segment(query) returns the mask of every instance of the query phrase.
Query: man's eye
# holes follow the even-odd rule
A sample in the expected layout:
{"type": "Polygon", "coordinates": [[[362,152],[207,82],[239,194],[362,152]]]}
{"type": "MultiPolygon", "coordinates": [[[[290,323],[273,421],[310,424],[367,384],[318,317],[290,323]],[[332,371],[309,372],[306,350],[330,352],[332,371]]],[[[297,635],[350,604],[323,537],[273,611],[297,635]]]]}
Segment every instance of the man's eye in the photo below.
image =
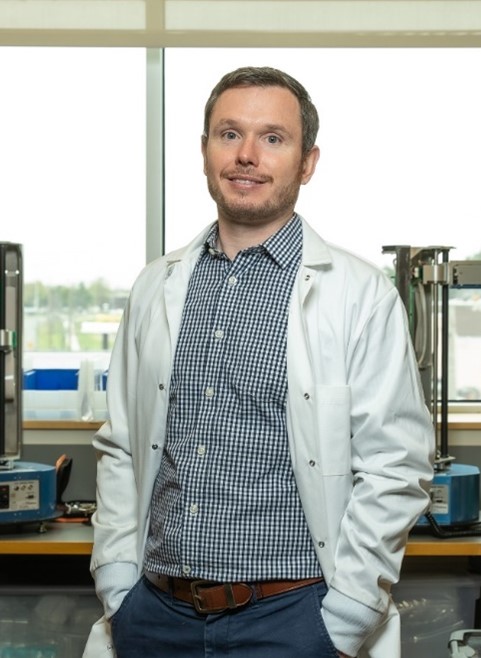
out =
{"type": "Polygon", "coordinates": [[[268,143],[272,144],[276,144],[280,142],[280,140],[278,136],[276,135],[269,135],[267,138],[268,143]]]}
{"type": "Polygon", "coordinates": [[[223,134],[224,138],[228,140],[234,140],[236,137],[236,133],[233,131],[228,131],[223,134]]]}

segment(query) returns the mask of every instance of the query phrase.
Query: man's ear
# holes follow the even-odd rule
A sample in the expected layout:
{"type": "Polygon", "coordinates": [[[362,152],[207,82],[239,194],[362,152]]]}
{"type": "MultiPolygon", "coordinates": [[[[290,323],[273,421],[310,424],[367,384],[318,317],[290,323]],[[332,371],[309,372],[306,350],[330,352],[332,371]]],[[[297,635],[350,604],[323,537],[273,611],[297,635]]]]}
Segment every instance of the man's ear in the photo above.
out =
{"type": "Polygon", "coordinates": [[[320,150],[318,146],[314,146],[307,154],[304,158],[302,167],[301,184],[305,185],[309,182],[313,175],[315,171],[320,155],[320,150]]]}
{"type": "Polygon", "coordinates": [[[206,152],[207,146],[207,138],[205,134],[204,133],[201,137],[201,150],[203,158],[203,172],[206,176],[206,164],[207,156],[206,152]]]}

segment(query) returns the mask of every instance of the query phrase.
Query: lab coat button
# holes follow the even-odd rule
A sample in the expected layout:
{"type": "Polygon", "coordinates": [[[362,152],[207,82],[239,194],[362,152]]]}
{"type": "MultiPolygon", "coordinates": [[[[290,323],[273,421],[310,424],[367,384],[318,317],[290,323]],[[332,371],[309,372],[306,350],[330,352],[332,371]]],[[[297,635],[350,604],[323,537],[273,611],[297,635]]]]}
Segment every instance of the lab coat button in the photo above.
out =
{"type": "Polygon", "coordinates": [[[152,444],[152,446],[151,446],[153,450],[157,450],[159,446],[157,445],[159,444],[152,444]]]}
{"type": "Polygon", "coordinates": [[[320,541],[319,540],[318,545],[320,548],[324,548],[325,547],[325,543],[324,541],[320,541]]]}
{"type": "Polygon", "coordinates": [[[164,384],[160,383],[162,384],[159,384],[159,390],[163,391],[165,388],[164,384]]]}
{"type": "Polygon", "coordinates": [[[304,392],[304,397],[306,400],[310,399],[310,394],[306,392],[305,394],[304,392]]]}
{"type": "Polygon", "coordinates": [[[314,467],[316,464],[315,460],[310,459],[312,460],[309,461],[309,465],[312,467],[314,467]]]}

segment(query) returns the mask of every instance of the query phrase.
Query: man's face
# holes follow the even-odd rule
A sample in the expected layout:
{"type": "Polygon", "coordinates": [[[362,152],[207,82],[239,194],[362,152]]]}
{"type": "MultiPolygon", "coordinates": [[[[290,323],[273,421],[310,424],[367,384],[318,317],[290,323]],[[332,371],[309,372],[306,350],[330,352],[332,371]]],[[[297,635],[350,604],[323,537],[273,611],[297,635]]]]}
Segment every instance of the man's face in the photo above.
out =
{"type": "Polygon", "coordinates": [[[230,89],[221,94],[213,109],[207,143],[203,145],[204,167],[210,193],[218,207],[219,220],[258,226],[274,222],[287,221],[292,215],[301,184],[307,183],[314,172],[318,157],[317,146],[303,159],[302,154],[302,129],[299,102],[289,90],[281,87],[259,87],[253,86],[230,89]]]}

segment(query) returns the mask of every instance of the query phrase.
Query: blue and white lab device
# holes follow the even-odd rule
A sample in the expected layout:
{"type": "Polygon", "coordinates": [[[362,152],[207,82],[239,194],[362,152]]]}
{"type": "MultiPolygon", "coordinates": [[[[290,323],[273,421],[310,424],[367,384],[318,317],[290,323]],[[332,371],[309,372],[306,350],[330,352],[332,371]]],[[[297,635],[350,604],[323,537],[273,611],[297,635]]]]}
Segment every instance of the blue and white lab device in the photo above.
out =
{"type": "Polygon", "coordinates": [[[23,315],[22,294],[22,245],[6,242],[0,243],[0,524],[24,523],[47,520],[59,515],[56,512],[56,466],[19,461],[22,441],[22,324],[23,315]]]}

